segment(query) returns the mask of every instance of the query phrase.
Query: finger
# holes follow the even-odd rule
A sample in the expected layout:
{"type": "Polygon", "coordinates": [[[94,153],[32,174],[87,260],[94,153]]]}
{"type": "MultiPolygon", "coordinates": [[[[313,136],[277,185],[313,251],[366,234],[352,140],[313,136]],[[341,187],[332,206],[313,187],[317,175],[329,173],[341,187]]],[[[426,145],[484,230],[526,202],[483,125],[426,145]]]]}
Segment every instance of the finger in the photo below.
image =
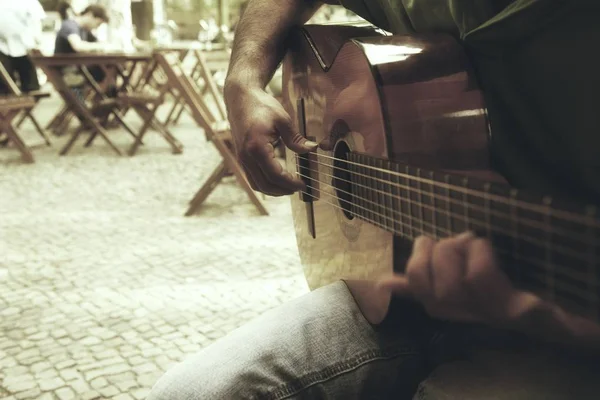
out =
{"type": "MultiPolygon", "coordinates": [[[[254,163],[260,170],[265,181],[265,190],[276,191],[286,191],[290,194],[299,190],[305,190],[305,185],[303,181],[294,177],[287,171],[285,171],[275,156],[273,144],[266,142],[262,143],[258,142],[251,142],[247,147],[250,156],[254,163]]],[[[253,172],[259,172],[253,169],[253,172]]]]}
{"type": "Polygon", "coordinates": [[[464,298],[464,292],[462,289],[462,282],[466,269],[466,252],[469,243],[475,239],[474,232],[467,231],[459,235],[440,240],[434,247],[432,261],[432,285],[434,293],[434,298],[439,301],[458,303],[464,298]]]}
{"type": "Polygon", "coordinates": [[[281,118],[275,121],[275,128],[287,147],[294,152],[301,154],[316,150],[318,146],[318,143],[308,140],[295,130],[288,115],[288,118],[281,118]]]}
{"type": "Polygon", "coordinates": [[[432,297],[431,266],[432,253],[435,242],[433,239],[424,236],[420,236],[415,240],[411,256],[408,261],[406,269],[406,275],[408,279],[411,291],[416,298],[424,303],[429,302],[432,297]]]}
{"type": "Polygon", "coordinates": [[[444,239],[440,241],[434,246],[432,258],[432,277],[433,297],[438,302],[446,302],[459,303],[464,297],[464,291],[462,290],[463,279],[466,269],[466,260],[464,248],[461,248],[456,238],[451,239],[444,239]]]}
{"type": "Polygon", "coordinates": [[[406,297],[411,297],[412,295],[408,279],[405,274],[394,274],[393,276],[387,277],[380,280],[377,284],[378,288],[379,288],[393,292],[394,294],[406,297]]]}
{"type": "Polygon", "coordinates": [[[506,275],[498,268],[491,245],[487,240],[481,239],[475,239],[469,245],[467,251],[467,270],[464,278],[465,290],[468,291],[473,301],[470,302],[472,306],[482,317],[486,317],[491,321],[503,321],[510,319],[511,309],[514,305],[510,303],[515,299],[518,292],[513,286],[506,275]]]}
{"type": "Polygon", "coordinates": [[[264,175],[261,169],[253,159],[241,155],[240,161],[245,171],[248,182],[253,190],[259,191],[268,195],[277,197],[280,196],[292,194],[293,191],[275,187],[270,183],[264,175]]]}
{"type": "Polygon", "coordinates": [[[485,292],[486,296],[490,295],[496,292],[503,293],[507,290],[512,290],[513,287],[508,278],[499,268],[496,261],[492,247],[489,241],[484,239],[478,238],[468,243],[467,250],[467,260],[465,278],[465,282],[473,289],[479,289],[485,292]]]}

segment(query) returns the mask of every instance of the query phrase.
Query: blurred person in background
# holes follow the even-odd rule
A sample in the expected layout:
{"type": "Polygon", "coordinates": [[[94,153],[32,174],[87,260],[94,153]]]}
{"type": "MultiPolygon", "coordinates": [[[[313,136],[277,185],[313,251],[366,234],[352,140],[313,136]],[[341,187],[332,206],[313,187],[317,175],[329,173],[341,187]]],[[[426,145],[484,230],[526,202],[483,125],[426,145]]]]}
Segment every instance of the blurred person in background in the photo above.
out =
{"type": "MultiPolygon", "coordinates": [[[[41,45],[42,22],[46,14],[38,0],[22,0],[18,1],[6,0],[0,0],[0,48],[0,61],[10,76],[14,79],[18,76],[18,81],[23,92],[39,91],[40,87],[35,67],[27,55],[29,51],[41,45]]],[[[0,79],[0,95],[11,93],[4,81],[0,79]]]]}
{"type": "MultiPolygon", "coordinates": [[[[83,53],[98,52],[107,52],[115,50],[113,46],[108,43],[99,42],[93,32],[102,25],[109,22],[109,17],[105,8],[100,5],[88,5],[81,13],[77,14],[73,11],[70,3],[64,2],[59,5],[58,10],[62,20],[62,24],[56,36],[54,54],[61,54],[83,53]]],[[[95,81],[98,82],[105,92],[110,96],[115,96],[114,78],[108,75],[105,70],[98,66],[89,66],[88,69],[95,81]]],[[[81,75],[76,67],[70,68],[63,68],[65,82],[72,87],[81,87],[85,82],[85,78],[81,75]]]]}

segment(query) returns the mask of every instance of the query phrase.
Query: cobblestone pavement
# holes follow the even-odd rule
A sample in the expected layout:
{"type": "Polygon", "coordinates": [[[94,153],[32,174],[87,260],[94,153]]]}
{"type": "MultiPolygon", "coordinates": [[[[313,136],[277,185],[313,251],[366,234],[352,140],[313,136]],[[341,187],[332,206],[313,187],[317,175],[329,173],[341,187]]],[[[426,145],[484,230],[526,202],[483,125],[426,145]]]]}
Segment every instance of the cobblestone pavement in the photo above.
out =
{"type": "MultiPolygon", "coordinates": [[[[188,218],[183,217],[187,202],[218,161],[218,154],[192,122],[184,121],[172,131],[186,146],[182,155],[171,155],[168,144],[151,131],[136,157],[117,157],[101,139],[85,150],[80,140],[67,157],[56,155],[65,138],[55,139],[53,148],[34,147],[35,164],[22,164],[16,149],[0,149],[0,359],[0,399],[143,399],[164,370],[266,310],[307,291],[299,263],[287,198],[267,198],[265,203],[272,216],[260,217],[243,193],[233,182],[218,186],[198,215],[188,218]]],[[[45,123],[58,103],[54,98],[35,111],[45,123]]],[[[132,142],[130,137],[120,130],[110,132],[122,149],[132,142]]],[[[26,126],[23,134],[30,144],[41,140],[26,126]]]]}

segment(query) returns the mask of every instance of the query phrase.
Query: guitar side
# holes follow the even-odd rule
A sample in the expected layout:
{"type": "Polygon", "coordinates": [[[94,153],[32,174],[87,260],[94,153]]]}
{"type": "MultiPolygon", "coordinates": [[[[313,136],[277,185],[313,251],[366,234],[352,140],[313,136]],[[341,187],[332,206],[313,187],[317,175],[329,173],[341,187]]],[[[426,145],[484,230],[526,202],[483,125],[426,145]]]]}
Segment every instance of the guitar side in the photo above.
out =
{"type": "MultiPolygon", "coordinates": [[[[344,200],[334,186],[334,158],[339,158],[339,144],[342,140],[351,151],[425,168],[490,177],[488,154],[488,127],[482,95],[459,45],[449,36],[383,36],[368,28],[353,29],[337,26],[307,26],[295,33],[283,67],[283,103],[299,130],[304,130],[307,137],[323,144],[316,155],[307,156],[309,168],[299,170],[312,191],[310,196],[292,195],[292,209],[299,251],[306,278],[311,289],[342,279],[351,280],[350,287],[361,308],[381,309],[389,300],[370,296],[370,286],[360,283],[402,269],[407,256],[405,240],[344,212],[344,200]]],[[[295,154],[287,151],[287,170],[298,171],[298,160],[295,154]]],[[[383,314],[374,312],[370,322],[378,322],[383,314]]]]}

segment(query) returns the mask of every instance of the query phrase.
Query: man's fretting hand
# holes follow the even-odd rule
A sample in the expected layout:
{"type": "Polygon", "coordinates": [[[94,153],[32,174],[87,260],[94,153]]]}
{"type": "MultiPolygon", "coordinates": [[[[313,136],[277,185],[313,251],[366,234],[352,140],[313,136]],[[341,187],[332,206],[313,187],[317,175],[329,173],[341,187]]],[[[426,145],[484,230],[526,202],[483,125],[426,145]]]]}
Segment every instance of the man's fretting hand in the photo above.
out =
{"type": "Polygon", "coordinates": [[[246,173],[251,187],[266,194],[274,196],[288,195],[305,188],[304,183],[296,176],[285,170],[275,157],[274,145],[280,138],[289,149],[297,153],[305,153],[316,149],[317,144],[306,140],[296,131],[290,117],[279,102],[271,95],[261,89],[249,89],[247,90],[234,90],[226,91],[226,99],[234,144],[239,159],[246,173]]]}
{"type": "Polygon", "coordinates": [[[397,274],[379,281],[380,288],[390,290],[395,294],[414,298],[422,304],[430,315],[439,319],[481,323],[496,327],[516,330],[537,336],[543,339],[573,345],[600,349],[600,325],[594,322],[566,312],[556,305],[543,300],[534,294],[516,289],[498,267],[489,241],[477,237],[468,232],[457,236],[437,241],[423,236],[416,239],[411,257],[408,261],[405,274],[397,274]]]}

